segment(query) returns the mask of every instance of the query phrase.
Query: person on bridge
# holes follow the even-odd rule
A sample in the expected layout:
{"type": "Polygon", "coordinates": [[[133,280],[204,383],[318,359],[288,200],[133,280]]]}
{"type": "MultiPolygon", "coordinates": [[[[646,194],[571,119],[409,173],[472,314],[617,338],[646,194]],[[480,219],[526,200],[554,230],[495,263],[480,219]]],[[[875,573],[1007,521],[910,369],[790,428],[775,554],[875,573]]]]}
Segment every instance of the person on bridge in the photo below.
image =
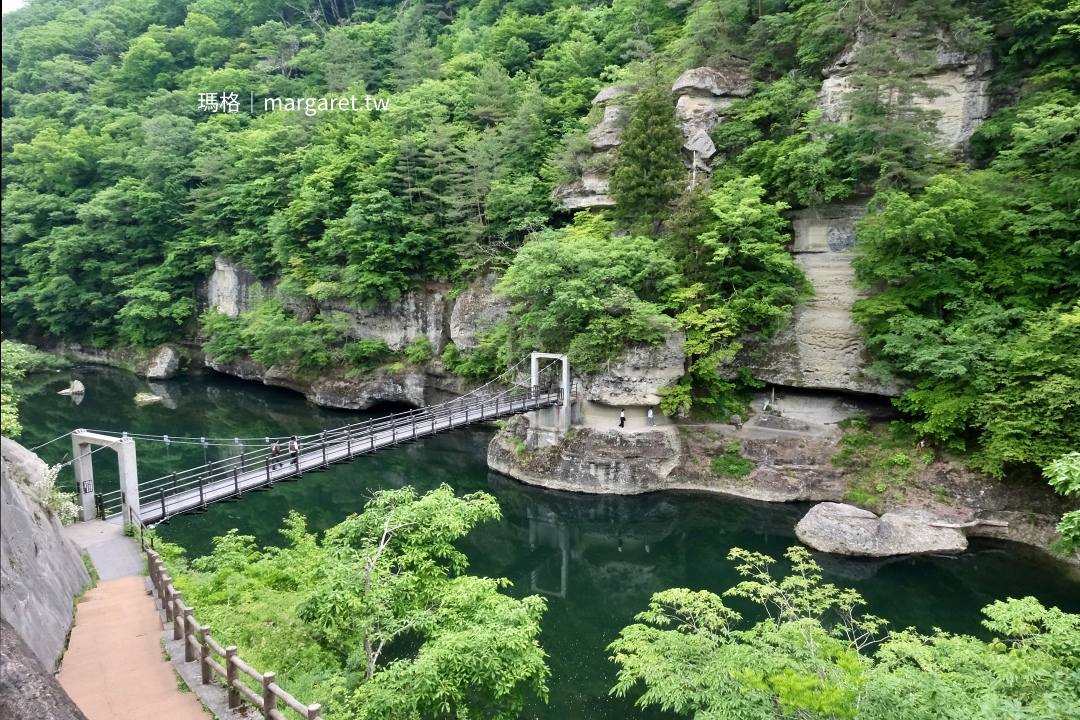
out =
{"type": "Polygon", "coordinates": [[[289,444],[290,460],[291,463],[298,463],[298,458],[300,449],[300,445],[296,436],[295,435],[291,437],[289,444]]]}
{"type": "Polygon", "coordinates": [[[625,414],[625,410],[621,410],[620,413],[619,427],[621,428],[625,428],[625,423],[626,419],[625,414]]]}
{"type": "Polygon", "coordinates": [[[280,441],[275,440],[271,449],[271,456],[272,468],[276,469],[281,463],[280,457],[281,453],[280,441]]]}

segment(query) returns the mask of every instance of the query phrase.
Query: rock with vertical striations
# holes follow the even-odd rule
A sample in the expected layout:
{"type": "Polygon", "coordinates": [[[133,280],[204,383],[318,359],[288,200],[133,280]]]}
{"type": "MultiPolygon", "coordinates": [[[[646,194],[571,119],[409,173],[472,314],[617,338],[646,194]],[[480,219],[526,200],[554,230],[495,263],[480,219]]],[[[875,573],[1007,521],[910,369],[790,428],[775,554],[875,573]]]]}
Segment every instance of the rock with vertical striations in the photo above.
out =
{"type": "Polygon", "coordinates": [[[73,599],[91,580],[78,550],[64,535],[60,521],[36,497],[32,487],[40,483],[47,467],[39,457],[11,439],[2,438],[3,469],[0,477],[0,616],[14,628],[46,668],[54,670],[62,654],[73,619],[73,599]]]}

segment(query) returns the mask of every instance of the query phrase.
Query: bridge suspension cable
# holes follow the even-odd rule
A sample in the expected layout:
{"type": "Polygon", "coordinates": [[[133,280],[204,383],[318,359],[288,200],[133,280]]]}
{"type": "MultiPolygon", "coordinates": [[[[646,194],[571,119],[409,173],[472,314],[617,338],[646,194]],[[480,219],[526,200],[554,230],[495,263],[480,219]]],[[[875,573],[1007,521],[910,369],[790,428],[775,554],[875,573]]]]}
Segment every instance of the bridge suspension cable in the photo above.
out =
{"type": "MultiPolygon", "coordinates": [[[[455,428],[568,403],[573,387],[529,385],[513,381],[513,374],[525,361],[511,367],[492,380],[462,396],[439,404],[352,423],[341,427],[296,437],[298,444],[277,455],[264,443],[252,451],[244,444],[226,442],[218,444],[235,449],[230,456],[138,484],[137,512],[146,523],[160,522],[178,514],[206,508],[211,503],[241,497],[245,492],[272,487],[275,482],[299,478],[306,472],[323,469],[334,463],[455,428]]],[[[109,514],[120,509],[124,495],[118,490],[99,495],[99,513],[109,514]]],[[[537,371],[544,373],[562,358],[553,360],[537,371]]]]}

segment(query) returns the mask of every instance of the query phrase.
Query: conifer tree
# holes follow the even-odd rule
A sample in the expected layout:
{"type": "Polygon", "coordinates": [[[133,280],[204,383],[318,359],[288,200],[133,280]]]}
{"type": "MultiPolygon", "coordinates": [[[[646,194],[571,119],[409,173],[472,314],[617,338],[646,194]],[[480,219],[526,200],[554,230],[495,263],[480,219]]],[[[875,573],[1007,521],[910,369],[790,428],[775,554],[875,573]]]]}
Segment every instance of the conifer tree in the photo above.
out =
{"type": "Polygon", "coordinates": [[[662,86],[658,85],[640,92],[632,107],[630,121],[623,134],[623,141],[617,152],[617,161],[611,177],[610,191],[617,203],[616,218],[624,224],[655,230],[668,215],[670,205],[683,189],[685,174],[681,153],[683,139],[677,124],[670,93],[662,86]]]}

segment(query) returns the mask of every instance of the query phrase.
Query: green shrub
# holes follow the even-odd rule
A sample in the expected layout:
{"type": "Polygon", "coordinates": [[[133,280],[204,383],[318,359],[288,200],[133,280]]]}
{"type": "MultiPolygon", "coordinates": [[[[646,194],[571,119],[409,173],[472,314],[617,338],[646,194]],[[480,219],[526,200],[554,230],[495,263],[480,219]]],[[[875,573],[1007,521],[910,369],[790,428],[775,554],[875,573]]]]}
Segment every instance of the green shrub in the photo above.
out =
{"type": "Polygon", "coordinates": [[[711,468],[714,473],[723,477],[728,477],[737,479],[741,479],[750,473],[754,468],[753,462],[737,455],[728,454],[713,457],[711,463],[711,468]]]}
{"type": "Polygon", "coordinates": [[[403,351],[406,359],[410,364],[417,365],[421,365],[432,359],[434,355],[430,342],[426,336],[419,336],[410,341],[405,347],[403,351]]]}

